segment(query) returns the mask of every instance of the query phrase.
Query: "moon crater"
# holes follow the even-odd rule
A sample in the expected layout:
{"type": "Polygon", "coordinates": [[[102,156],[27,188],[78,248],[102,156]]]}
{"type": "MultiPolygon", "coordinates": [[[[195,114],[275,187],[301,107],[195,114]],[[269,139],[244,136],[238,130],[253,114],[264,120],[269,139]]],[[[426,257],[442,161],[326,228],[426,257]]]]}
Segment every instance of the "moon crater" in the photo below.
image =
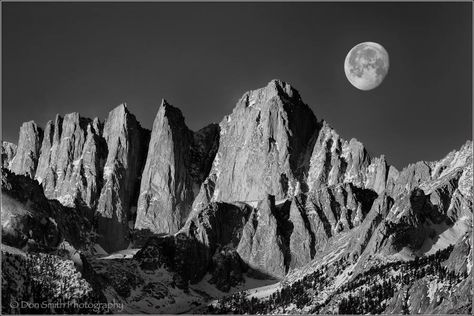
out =
{"type": "Polygon", "coordinates": [[[346,76],[350,83],[357,88],[365,91],[373,89],[379,86],[387,75],[389,68],[389,57],[387,52],[383,46],[377,43],[371,42],[365,42],[357,45],[352,48],[347,55],[345,60],[344,67],[346,76]]]}

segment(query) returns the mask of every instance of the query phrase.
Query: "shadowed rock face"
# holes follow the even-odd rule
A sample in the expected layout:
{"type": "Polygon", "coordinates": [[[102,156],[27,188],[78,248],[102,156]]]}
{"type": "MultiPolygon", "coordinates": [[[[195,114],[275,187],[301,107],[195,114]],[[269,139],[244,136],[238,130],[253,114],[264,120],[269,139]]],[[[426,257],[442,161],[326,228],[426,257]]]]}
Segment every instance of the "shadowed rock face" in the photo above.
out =
{"type": "MultiPolygon", "coordinates": [[[[193,240],[199,245],[201,250],[196,254],[196,258],[189,258],[190,261],[196,260],[204,269],[202,273],[206,272],[210,265],[218,267],[215,273],[215,277],[218,275],[225,276],[231,270],[238,267],[244,269],[244,264],[241,260],[239,255],[235,251],[240,242],[243,230],[245,225],[249,220],[252,209],[249,205],[242,203],[233,204],[214,202],[203,209],[190,215],[190,216],[179,234],[184,235],[193,240]]],[[[220,281],[216,280],[219,285],[220,281]]],[[[235,282],[239,281],[236,278],[235,282]]]]}
{"type": "MultiPolygon", "coordinates": [[[[354,140],[348,142],[341,140],[327,124],[323,123],[321,129],[315,133],[307,180],[307,189],[290,199],[286,217],[276,216],[275,206],[265,207],[268,203],[248,201],[253,207],[243,227],[237,250],[240,258],[250,267],[280,278],[290,269],[297,269],[309,263],[334,240],[342,236],[352,236],[344,251],[338,253],[357,265],[356,272],[371,265],[370,257],[376,255],[397,256],[399,252],[408,257],[430,253],[442,248],[447,234],[454,238],[461,238],[469,226],[468,220],[473,199],[469,196],[472,185],[465,180],[472,179],[472,149],[470,142],[458,151],[450,153],[449,157],[433,163],[421,162],[409,166],[400,172],[387,164],[384,156],[370,158],[361,144],[354,140]],[[286,234],[283,226],[290,228],[286,234]],[[406,233],[412,238],[402,238],[406,233]]],[[[203,184],[189,221],[197,223],[209,217],[208,208],[215,196],[217,174],[212,174],[203,184]]],[[[222,230],[220,225],[196,225],[196,227],[206,227],[206,237],[222,230]]],[[[203,236],[201,240],[204,244],[210,244],[203,236]]],[[[185,225],[185,231],[190,227],[185,225]]]]}
{"type": "Polygon", "coordinates": [[[23,123],[20,129],[18,146],[16,154],[11,161],[10,166],[11,171],[17,174],[27,175],[32,178],[35,176],[36,168],[38,164],[41,143],[43,136],[43,131],[32,121],[23,123]]]}
{"type": "MultiPolygon", "coordinates": [[[[42,188],[46,197],[60,201],[33,201],[35,216],[24,214],[13,216],[5,236],[13,244],[24,245],[31,228],[34,239],[43,240],[44,247],[56,247],[64,234],[78,245],[84,243],[79,227],[67,223],[81,215],[86,226],[91,221],[102,247],[108,251],[124,249],[129,245],[132,226],[139,232],[172,234],[149,239],[135,258],[143,269],[153,270],[160,266],[172,271],[175,284],[185,289],[189,282],[199,282],[207,272],[218,288],[225,291],[242,281],[244,271],[283,279],[290,271],[301,271],[321,262],[329,249],[334,260],[344,259],[347,264],[354,264],[354,274],[371,267],[376,260],[408,258],[429,254],[452,243],[458,244],[447,264],[454,270],[467,271],[469,263],[462,259],[470,247],[465,241],[472,226],[472,143],[468,142],[439,161],[414,163],[399,171],[389,164],[385,156],[370,157],[363,144],[355,139],[345,141],[324,121],[318,122],[297,91],[284,82],[273,80],[266,87],[245,93],[231,114],[225,117],[219,125],[211,124],[196,132],[189,131],[180,110],[163,101],[156,116],[151,133],[143,129],[123,104],[112,110],[104,123],[72,113],[48,122],[43,133],[33,122],[26,122],[20,129],[19,146],[2,143],[2,164],[22,176],[11,174],[1,181],[10,192],[5,201],[22,200],[19,209],[31,206],[26,195],[8,189],[8,183],[18,181],[15,177],[42,184],[33,191],[24,186],[26,193],[38,195],[42,188]],[[61,222],[58,229],[49,217],[61,222]]],[[[411,290],[416,295],[423,293],[425,286],[422,281],[411,290]]]]}
{"type": "Polygon", "coordinates": [[[231,288],[245,281],[243,276],[244,272],[248,271],[247,265],[244,263],[236,251],[232,249],[225,248],[220,251],[216,252],[212,259],[212,277],[209,281],[209,283],[214,283],[218,289],[227,293],[231,288]]]}
{"type": "Polygon", "coordinates": [[[158,233],[175,233],[182,227],[191,209],[192,204],[200,185],[207,175],[216,150],[218,138],[218,129],[216,125],[211,125],[195,133],[189,130],[185,124],[181,111],[163,100],[156,117],[153,125],[146,163],[142,175],[135,228],[140,229],[146,229],[158,233]]]}
{"type": "Polygon", "coordinates": [[[27,175],[17,175],[6,169],[2,169],[2,185],[1,189],[2,197],[2,214],[1,218],[2,228],[2,243],[18,248],[50,251],[65,241],[77,249],[88,251],[91,240],[89,238],[92,228],[92,224],[75,209],[66,207],[54,200],[49,200],[45,197],[41,186],[27,175]]]}
{"type": "Polygon", "coordinates": [[[288,250],[286,247],[285,233],[282,228],[284,224],[281,218],[283,214],[277,214],[282,209],[277,209],[275,205],[275,199],[272,195],[268,197],[260,202],[250,215],[250,217],[243,229],[241,239],[237,247],[237,251],[242,259],[254,270],[260,271],[275,277],[283,277],[286,273],[288,269],[285,257],[288,250]]]}
{"type": "Polygon", "coordinates": [[[145,245],[144,250],[139,252],[136,257],[145,262],[144,264],[156,268],[164,264],[169,266],[183,282],[195,282],[201,279],[210,270],[213,276],[212,280],[221,290],[228,290],[231,283],[235,285],[243,280],[242,272],[249,269],[256,275],[261,276],[283,277],[288,269],[289,263],[288,234],[292,231],[288,224],[289,202],[276,205],[274,197],[269,196],[254,207],[244,203],[234,203],[212,202],[206,208],[192,213],[182,229],[176,235],[160,238],[153,238],[145,245]],[[151,256],[155,256],[158,260],[152,260],[151,256]],[[229,283],[223,282],[227,279],[229,283]]]}

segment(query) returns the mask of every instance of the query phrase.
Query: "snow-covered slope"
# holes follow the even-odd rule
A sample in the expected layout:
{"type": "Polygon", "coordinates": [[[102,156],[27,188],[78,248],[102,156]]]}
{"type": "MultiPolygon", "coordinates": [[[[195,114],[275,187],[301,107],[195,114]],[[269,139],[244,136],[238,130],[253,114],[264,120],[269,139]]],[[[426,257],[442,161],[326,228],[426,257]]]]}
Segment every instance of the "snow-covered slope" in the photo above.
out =
{"type": "Polygon", "coordinates": [[[265,87],[245,93],[234,109],[219,125],[213,124],[195,133],[187,129],[182,112],[163,101],[150,136],[123,104],[115,108],[104,123],[72,113],[48,122],[44,134],[34,122],[26,122],[21,129],[18,149],[4,143],[2,155],[6,162],[2,171],[2,238],[5,253],[3,283],[9,294],[3,302],[25,295],[27,299],[40,300],[42,296],[32,296],[27,282],[46,285],[44,292],[56,299],[92,299],[96,302],[118,302],[122,307],[111,312],[134,313],[236,312],[241,313],[363,313],[398,312],[431,313],[471,312],[465,301],[471,284],[468,277],[472,266],[471,243],[473,194],[472,141],[438,161],[418,161],[399,171],[391,165],[385,156],[371,157],[362,143],[356,139],[344,140],[326,121],[317,119],[294,88],[281,80],[272,80],[265,87]],[[77,297],[57,295],[57,286],[71,288],[77,297]]]}

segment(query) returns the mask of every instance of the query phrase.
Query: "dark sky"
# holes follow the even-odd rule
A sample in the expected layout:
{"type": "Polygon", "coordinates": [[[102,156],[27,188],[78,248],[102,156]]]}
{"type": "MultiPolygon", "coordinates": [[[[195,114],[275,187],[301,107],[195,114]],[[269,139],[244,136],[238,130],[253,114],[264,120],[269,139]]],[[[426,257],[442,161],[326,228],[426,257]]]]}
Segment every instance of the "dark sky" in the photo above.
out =
{"type": "Polygon", "coordinates": [[[419,160],[437,160],[453,149],[458,148],[471,136],[472,11],[470,2],[458,3],[2,3],[2,128],[4,140],[17,142],[19,127],[23,121],[34,120],[42,126],[57,113],[64,114],[77,111],[84,116],[105,118],[112,108],[125,101],[144,127],[150,128],[162,97],[181,109],[190,128],[196,130],[211,122],[220,122],[223,116],[231,112],[236,102],[245,91],[262,87],[274,77],[288,82],[296,88],[319,119],[324,118],[346,139],[355,137],[364,143],[372,155],[384,153],[391,164],[399,168],[419,160]],[[386,48],[390,56],[390,70],[382,85],[371,91],[360,91],[350,85],[344,74],[343,65],[346,54],[355,44],[366,41],[378,42],[386,48]]]}

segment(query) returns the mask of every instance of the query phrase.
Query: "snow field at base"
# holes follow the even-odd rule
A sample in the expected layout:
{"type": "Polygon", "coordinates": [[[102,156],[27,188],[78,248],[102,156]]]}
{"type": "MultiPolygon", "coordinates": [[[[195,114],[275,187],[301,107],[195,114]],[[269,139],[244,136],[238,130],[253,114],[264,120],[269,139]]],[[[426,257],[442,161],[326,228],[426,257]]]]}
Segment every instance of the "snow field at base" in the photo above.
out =
{"type": "Polygon", "coordinates": [[[208,274],[198,283],[189,285],[189,292],[170,285],[173,283],[173,274],[162,268],[151,271],[145,271],[140,269],[136,262],[132,259],[134,254],[140,249],[127,249],[104,256],[99,256],[90,259],[94,270],[98,273],[104,275],[106,279],[111,278],[115,279],[117,283],[124,282],[120,280],[121,275],[132,274],[146,281],[136,286],[130,285],[130,295],[124,297],[118,294],[115,288],[110,285],[103,289],[108,301],[115,301],[123,304],[124,308],[122,311],[115,311],[114,313],[127,313],[131,314],[136,313],[167,313],[171,314],[182,313],[189,313],[209,304],[214,300],[234,293],[250,289],[268,286],[277,282],[274,280],[259,280],[244,276],[245,282],[234,287],[228,292],[223,292],[217,289],[214,284],[208,283],[212,276],[208,274]],[[148,291],[151,286],[152,292],[148,291]]]}
{"type": "MultiPolygon", "coordinates": [[[[107,254],[102,248],[103,253],[99,253],[106,256],[103,257],[101,257],[99,258],[103,260],[112,259],[132,259],[135,254],[141,249],[139,248],[133,248],[131,249],[126,249],[115,252],[111,254],[107,254]]],[[[99,247],[101,246],[96,245],[99,247]]]]}

